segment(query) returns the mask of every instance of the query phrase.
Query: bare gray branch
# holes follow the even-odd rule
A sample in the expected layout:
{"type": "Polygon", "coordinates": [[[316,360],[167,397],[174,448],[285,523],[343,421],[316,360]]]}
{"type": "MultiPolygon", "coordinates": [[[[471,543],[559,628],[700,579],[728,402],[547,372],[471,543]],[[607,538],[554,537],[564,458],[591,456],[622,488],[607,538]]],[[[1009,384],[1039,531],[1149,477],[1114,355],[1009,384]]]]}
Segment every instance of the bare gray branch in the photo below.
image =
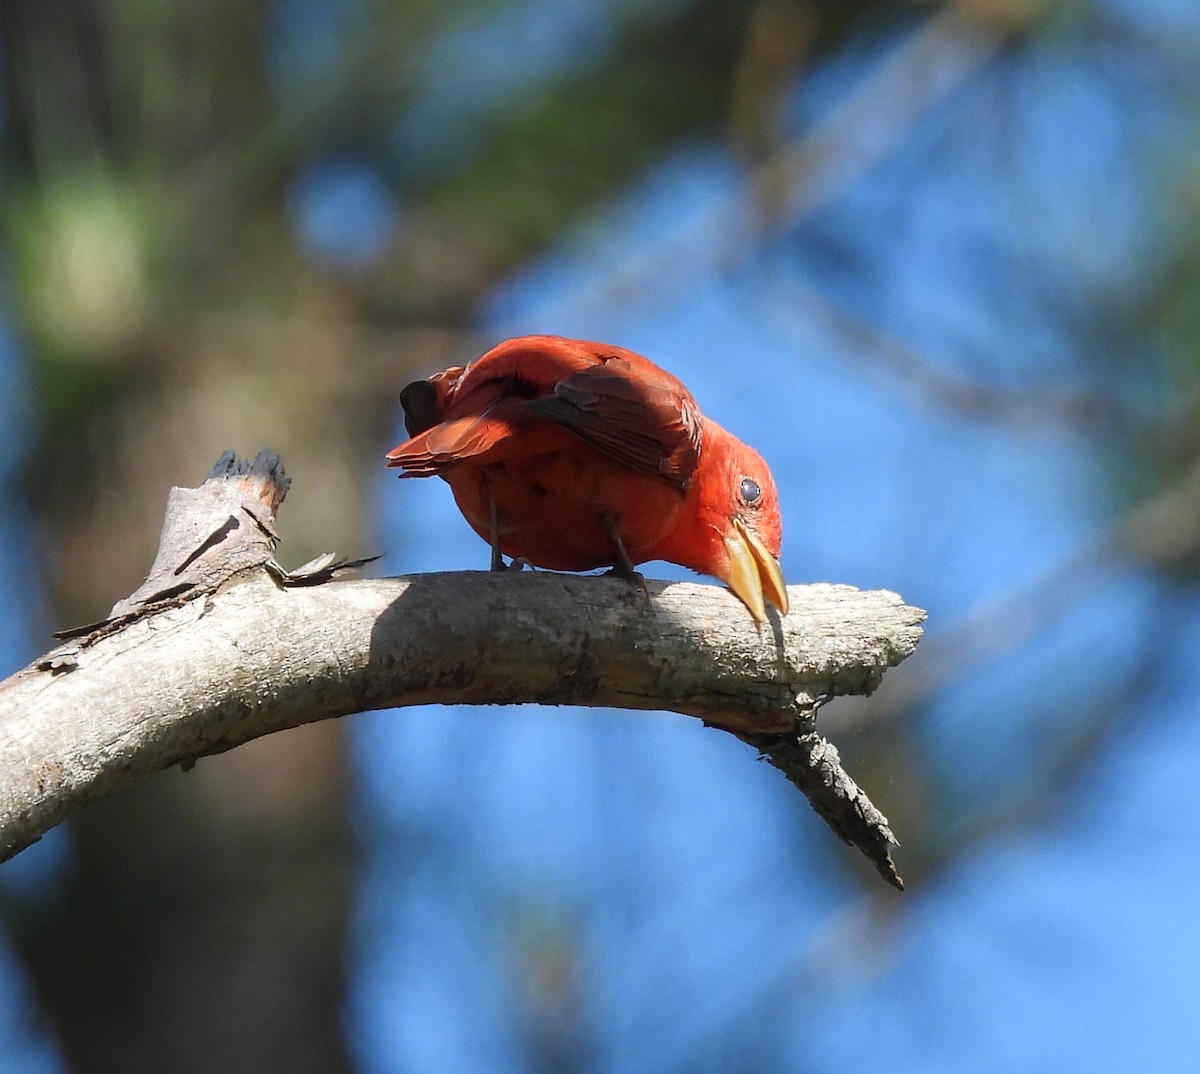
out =
{"type": "Polygon", "coordinates": [[[0,685],[0,860],[16,853],[84,805],[144,776],[300,724],[372,709],[428,704],[563,704],[680,712],[755,744],[801,790],[841,837],[862,850],[890,883],[901,886],[887,851],[893,840],[886,821],[840,766],[836,750],[815,734],[815,711],[829,697],[873,692],[885,671],[910,655],[921,637],[924,613],[889,592],[830,585],[792,586],[790,614],[759,628],[733,595],[719,586],[648,581],[645,591],[617,579],[538,572],[466,572],[371,580],[320,580],[350,564],[316,564],[300,585],[273,564],[274,516],[287,485],[277,458],[262,455],[249,466],[232,459],[197,490],[171,490],[162,546],[147,582],[103,623],[84,629],[0,685]]]}

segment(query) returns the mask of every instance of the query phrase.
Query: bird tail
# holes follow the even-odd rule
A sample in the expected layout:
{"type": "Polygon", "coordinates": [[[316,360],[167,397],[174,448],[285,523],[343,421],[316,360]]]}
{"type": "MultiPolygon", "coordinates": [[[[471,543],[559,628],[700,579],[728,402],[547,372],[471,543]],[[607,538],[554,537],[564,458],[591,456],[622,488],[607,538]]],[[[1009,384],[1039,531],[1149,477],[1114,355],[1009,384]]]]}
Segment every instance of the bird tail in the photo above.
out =
{"type": "Polygon", "coordinates": [[[455,388],[466,367],[451,367],[427,378],[410,383],[399,393],[404,414],[406,430],[411,438],[436,425],[445,413],[449,397],[455,388]]]}

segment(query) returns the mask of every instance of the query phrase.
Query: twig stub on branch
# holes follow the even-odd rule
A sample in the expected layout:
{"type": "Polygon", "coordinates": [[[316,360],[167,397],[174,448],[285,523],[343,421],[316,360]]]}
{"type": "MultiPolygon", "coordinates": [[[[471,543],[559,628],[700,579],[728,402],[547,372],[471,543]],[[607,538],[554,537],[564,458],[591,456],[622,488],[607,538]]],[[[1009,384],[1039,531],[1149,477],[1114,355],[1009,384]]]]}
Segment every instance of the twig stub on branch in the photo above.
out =
{"type": "Polygon", "coordinates": [[[758,749],[763,757],[805,795],[814,809],[844,842],[859,849],[888,883],[902,891],[905,887],[890,856],[891,847],[899,845],[885,817],[843,768],[836,748],[813,730],[796,735],[739,735],[744,741],[758,749]]]}
{"type": "Polygon", "coordinates": [[[55,633],[61,639],[97,634],[122,625],[151,610],[215,592],[218,587],[240,573],[267,565],[279,540],[275,527],[276,513],[290,485],[279,456],[262,450],[249,462],[228,450],[220,458],[200,487],[170,489],[156,558],[144,582],[134,593],[116,603],[104,621],[55,633]]]}

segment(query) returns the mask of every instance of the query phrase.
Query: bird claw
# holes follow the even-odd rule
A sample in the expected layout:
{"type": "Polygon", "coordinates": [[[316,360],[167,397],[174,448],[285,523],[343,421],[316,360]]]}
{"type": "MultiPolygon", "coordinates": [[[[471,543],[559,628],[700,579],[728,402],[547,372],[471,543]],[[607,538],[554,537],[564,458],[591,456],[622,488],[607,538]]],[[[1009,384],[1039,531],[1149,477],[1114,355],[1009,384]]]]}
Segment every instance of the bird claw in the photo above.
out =
{"type": "Polygon", "coordinates": [[[620,579],[631,585],[640,587],[644,595],[649,599],[649,594],[644,575],[628,566],[617,564],[600,577],[611,577],[620,579]]]}
{"type": "Polygon", "coordinates": [[[519,572],[531,564],[523,557],[515,557],[507,564],[499,553],[495,553],[492,558],[491,563],[490,570],[494,572],[499,572],[514,571],[519,572]]]}

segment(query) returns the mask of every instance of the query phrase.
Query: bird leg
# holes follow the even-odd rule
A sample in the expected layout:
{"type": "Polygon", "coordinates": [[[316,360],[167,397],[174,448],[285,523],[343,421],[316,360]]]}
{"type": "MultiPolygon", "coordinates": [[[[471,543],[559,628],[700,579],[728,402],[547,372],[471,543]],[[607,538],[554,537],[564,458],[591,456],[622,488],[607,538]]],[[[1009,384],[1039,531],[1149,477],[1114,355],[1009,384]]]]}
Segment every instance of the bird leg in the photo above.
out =
{"type": "Polygon", "coordinates": [[[497,509],[494,496],[489,485],[488,494],[490,525],[490,535],[491,555],[490,570],[494,572],[506,570],[506,566],[499,545],[499,539],[497,509]]]}
{"type": "Polygon", "coordinates": [[[614,546],[615,561],[611,569],[606,573],[604,577],[617,577],[633,585],[639,586],[648,599],[649,595],[645,582],[644,576],[636,570],[626,550],[615,520],[610,517],[604,520],[604,527],[614,546]]]}
{"type": "Polygon", "coordinates": [[[521,557],[514,557],[510,563],[506,564],[500,549],[499,538],[498,510],[493,492],[489,484],[488,493],[491,555],[490,570],[494,572],[510,570],[521,571],[526,565],[526,560],[521,557]]]}

